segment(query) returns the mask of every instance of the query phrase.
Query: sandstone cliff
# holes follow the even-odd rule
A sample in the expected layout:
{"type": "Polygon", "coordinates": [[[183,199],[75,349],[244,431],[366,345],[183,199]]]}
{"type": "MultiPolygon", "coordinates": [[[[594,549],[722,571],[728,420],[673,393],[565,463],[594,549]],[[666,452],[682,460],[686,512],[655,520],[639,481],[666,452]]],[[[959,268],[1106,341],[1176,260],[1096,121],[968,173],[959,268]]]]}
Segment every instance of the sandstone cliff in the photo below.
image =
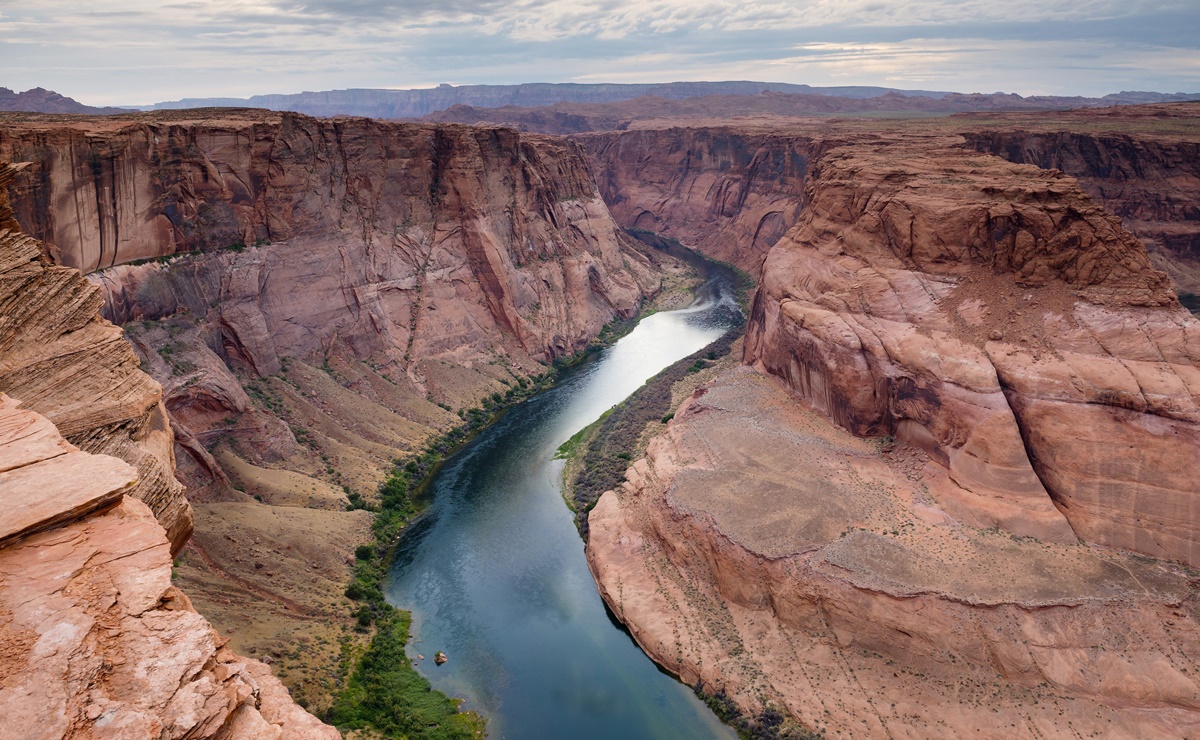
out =
{"type": "Polygon", "coordinates": [[[505,130],[312,118],[259,111],[207,111],[146,114],[118,120],[11,116],[0,127],[0,150],[33,162],[12,187],[18,220],[50,241],[58,260],[84,268],[104,299],[104,314],[123,326],[141,367],[160,383],[175,442],[176,475],[186,483],[198,525],[177,570],[176,581],[241,654],[271,655],[295,696],[320,711],[337,687],[328,670],[338,664],[343,625],[356,606],[343,596],[354,545],[371,538],[369,512],[346,510],[350,499],[372,501],[394,461],[416,452],[478,407],[512,395],[554,360],[586,347],[608,321],[631,316],[658,287],[663,257],[624,236],[608,214],[577,144],[505,130]]]}
{"type": "Polygon", "coordinates": [[[725,692],[744,710],[780,709],[810,729],[884,737],[1105,735],[1151,737],[1191,736],[1200,726],[1197,643],[1200,638],[1200,598],[1192,569],[1200,562],[1194,462],[1200,458],[1200,323],[1178,304],[1171,281],[1154,267],[1145,246],[1066,175],[977,153],[935,127],[867,137],[852,126],[809,162],[803,204],[794,226],[767,253],[747,330],[744,367],[701,387],[628,473],[624,489],[606,493],[589,516],[588,559],[606,600],[650,655],[690,683],[725,692]]]}
{"type": "Polygon", "coordinates": [[[266,665],[236,656],[171,581],[171,542],[147,505],[126,495],[136,489],[138,470],[113,457],[83,452],[63,439],[50,421],[0,393],[0,544],[0,737],[15,740],[110,737],[131,738],[220,738],[252,740],[271,738],[339,738],[339,733],[297,707],[266,665]]]}
{"type": "Polygon", "coordinates": [[[576,137],[590,156],[599,188],[615,219],[625,227],[656,232],[675,239],[706,254],[756,275],[769,248],[795,224],[805,204],[804,190],[811,160],[819,157],[827,146],[820,137],[794,133],[760,132],[718,127],[628,131],[576,137]]]}
{"type": "MultiPolygon", "coordinates": [[[[643,296],[659,289],[653,262],[614,225],[574,144],[502,130],[350,120],[330,121],[259,111],[197,111],[109,120],[12,117],[0,131],[0,152],[34,161],[13,187],[17,220],[49,242],[59,262],[89,271],[105,297],[105,314],[118,323],[172,318],[171,336],[134,334],[144,362],[167,387],[182,446],[201,468],[213,468],[196,442],[230,415],[239,416],[253,406],[230,370],[264,378],[280,372],[287,357],[328,365],[339,357],[371,367],[358,389],[386,378],[418,406],[411,421],[438,429],[454,419],[429,401],[462,409],[554,360],[584,347],[608,320],[633,314],[643,296]]],[[[295,448],[288,430],[263,419],[253,423],[268,439],[276,460],[295,448]]]]}
{"type": "Polygon", "coordinates": [[[894,434],[928,451],[965,491],[961,504],[983,523],[1042,538],[1084,540],[1195,564],[1200,563],[1195,511],[1200,489],[1190,469],[1200,453],[1200,324],[1178,305],[1167,277],[1152,268],[1143,246],[1062,174],[945,148],[937,141],[905,142],[837,149],[821,161],[802,221],[770,252],[748,328],[747,359],[784,378],[806,400],[857,435],[894,434]]]}
{"type": "Polygon", "coordinates": [[[1093,125],[1080,132],[1078,113],[1003,127],[963,132],[972,147],[1016,162],[1057,169],[1077,178],[1085,191],[1121,219],[1129,231],[1146,241],[1157,266],[1169,272],[1181,291],[1200,294],[1200,132],[1176,131],[1163,125],[1191,123],[1200,109],[1195,103],[1121,108],[1092,116],[1099,120],[1100,130],[1093,125]]]}
{"type": "Polygon", "coordinates": [[[159,385],[139,369],[138,359],[118,328],[99,316],[102,293],[73,269],[52,265],[40,243],[16,230],[4,193],[17,171],[5,164],[0,170],[0,390],[21,400],[27,408],[47,416],[70,442],[88,452],[117,456],[137,468],[139,477],[131,494],[147,503],[167,530],[173,553],[178,552],[192,531],[192,512],[174,475],[173,438],[159,385]]]}
{"type": "Polygon", "coordinates": [[[654,660],[710,694],[722,692],[752,717],[770,709],[826,736],[906,738],[952,737],[1190,737],[1200,730],[1200,602],[1194,580],[1183,567],[1076,544],[1053,544],[963,522],[946,493],[957,486],[944,469],[915,448],[887,446],[859,439],[799,404],[779,379],[745,368],[727,372],[699,390],[629,471],[623,490],[606,492],[590,514],[589,563],[607,603],[654,660]]]}
{"type": "Polygon", "coordinates": [[[237,657],[171,581],[172,559],[192,530],[192,512],[173,473],[172,438],[158,384],[138,369],[137,359],[118,328],[99,317],[100,295],[76,270],[51,265],[40,243],[18,232],[4,191],[15,169],[0,165],[0,347],[0,513],[0,738],[94,737],[337,738],[339,734],[302,710],[264,664],[237,657]],[[59,430],[71,430],[70,442],[59,430]]]}

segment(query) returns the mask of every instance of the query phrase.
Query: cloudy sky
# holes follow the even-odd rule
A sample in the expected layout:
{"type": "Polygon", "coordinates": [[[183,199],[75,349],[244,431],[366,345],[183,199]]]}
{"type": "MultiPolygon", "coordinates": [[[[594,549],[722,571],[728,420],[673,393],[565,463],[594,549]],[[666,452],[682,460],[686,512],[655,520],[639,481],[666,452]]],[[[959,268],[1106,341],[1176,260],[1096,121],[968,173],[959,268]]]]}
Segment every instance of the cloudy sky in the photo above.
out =
{"type": "Polygon", "coordinates": [[[185,97],[235,96],[355,87],[403,88],[478,83],[712,80],[743,79],[827,85],[863,84],[952,91],[1100,95],[1121,90],[1200,91],[1200,0],[192,0],[0,0],[0,85],[19,90],[41,85],[91,104],[142,104],[185,97]]]}

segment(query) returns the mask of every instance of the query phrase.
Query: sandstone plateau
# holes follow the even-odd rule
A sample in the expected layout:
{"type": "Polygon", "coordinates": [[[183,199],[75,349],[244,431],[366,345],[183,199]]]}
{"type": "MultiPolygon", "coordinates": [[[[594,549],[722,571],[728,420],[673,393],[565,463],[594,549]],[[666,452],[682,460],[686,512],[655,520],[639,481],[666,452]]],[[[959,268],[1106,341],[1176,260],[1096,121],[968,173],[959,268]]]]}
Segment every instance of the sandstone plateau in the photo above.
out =
{"type": "MultiPolygon", "coordinates": [[[[590,515],[589,561],[606,600],[650,655],[686,681],[729,694],[745,711],[779,708],[808,728],[854,736],[1191,736],[1200,730],[1200,601],[1198,591],[1200,487],[1194,473],[1200,454],[1200,323],[1176,301],[1175,289],[1139,239],[1083,190],[1102,185],[976,152],[988,138],[959,135],[951,122],[880,133],[864,123],[828,124],[807,162],[794,223],[765,255],[747,329],[743,367],[702,386],[628,473],[623,489],[606,493],[590,515]]],[[[720,225],[735,222],[737,210],[704,208],[728,167],[665,166],[649,188],[629,187],[642,210],[683,235],[691,218],[658,182],[703,195],[690,208],[720,225]]],[[[611,153],[637,136],[677,142],[691,131],[628,132],[589,139],[586,146],[612,171],[626,160],[646,171],[654,161],[611,153]]],[[[792,135],[753,128],[730,134],[780,151],[792,135]]],[[[1189,183],[1186,157],[1167,157],[1162,166],[1189,183]]],[[[703,162],[708,152],[688,151],[674,161],[703,162]]]]}

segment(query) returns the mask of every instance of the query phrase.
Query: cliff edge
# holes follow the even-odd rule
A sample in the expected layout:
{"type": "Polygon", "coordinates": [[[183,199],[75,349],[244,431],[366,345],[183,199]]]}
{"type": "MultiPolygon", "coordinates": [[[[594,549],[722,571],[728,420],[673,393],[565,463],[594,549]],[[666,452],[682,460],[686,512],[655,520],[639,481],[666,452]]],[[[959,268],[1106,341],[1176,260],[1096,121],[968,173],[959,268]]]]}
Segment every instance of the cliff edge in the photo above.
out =
{"type": "Polygon", "coordinates": [[[338,732],[302,710],[264,664],[236,656],[171,581],[172,557],[192,531],[192,512],[173,473],[172,436],[157,383],[138,369],[138,360],[118,328],[99,317],[100,292],[74,269],[53,266],[39,243],[16,230],[5,192],[16,168],[0,166],[0,394],[0,638],[0,738],[94,737],[339,738],[338,732]],[[71,432],[66,439],[55,422],[71,432]]]}

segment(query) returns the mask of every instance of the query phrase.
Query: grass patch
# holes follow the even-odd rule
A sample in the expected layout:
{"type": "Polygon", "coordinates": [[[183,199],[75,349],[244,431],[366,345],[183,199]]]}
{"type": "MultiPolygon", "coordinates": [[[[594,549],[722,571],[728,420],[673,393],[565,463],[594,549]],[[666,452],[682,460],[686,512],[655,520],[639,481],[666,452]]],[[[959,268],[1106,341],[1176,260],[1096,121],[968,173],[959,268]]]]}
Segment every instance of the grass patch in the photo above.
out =
{"type": "Polygon", "coordinates": [[[412,668],[405,653],[411,619],[410,613],[386,606],[388,613],[377,618],[377,631],[365,653],[361,656],[345,688],[337,697],[330,711],[331,718],[337,727],[350,730],[371,728],[392,737],[450,740],[482,737],[485,720],[474,712],[459,712],[459,701],[432,689],[430,683],[412,668]]]}

